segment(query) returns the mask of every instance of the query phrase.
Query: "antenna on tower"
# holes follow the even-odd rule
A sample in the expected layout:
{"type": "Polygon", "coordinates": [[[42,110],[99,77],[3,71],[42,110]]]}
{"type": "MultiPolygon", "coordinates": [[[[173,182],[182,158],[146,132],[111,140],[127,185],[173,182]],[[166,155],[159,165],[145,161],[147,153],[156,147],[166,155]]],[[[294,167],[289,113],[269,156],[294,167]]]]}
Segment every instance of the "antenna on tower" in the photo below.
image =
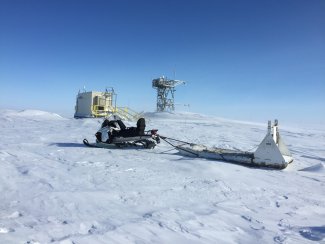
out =
{"type": "Polygon", "coordinates": [[[157,112],[174,111],[175,109],[174,99],[175,87],[179,85],[187,83],[185,81],[168,79],[167,77],[162,76],[162,77],[155,79],[152,80],[152,87],[156,89],[157,89],[157,109],[156,107],[157,112]]]}

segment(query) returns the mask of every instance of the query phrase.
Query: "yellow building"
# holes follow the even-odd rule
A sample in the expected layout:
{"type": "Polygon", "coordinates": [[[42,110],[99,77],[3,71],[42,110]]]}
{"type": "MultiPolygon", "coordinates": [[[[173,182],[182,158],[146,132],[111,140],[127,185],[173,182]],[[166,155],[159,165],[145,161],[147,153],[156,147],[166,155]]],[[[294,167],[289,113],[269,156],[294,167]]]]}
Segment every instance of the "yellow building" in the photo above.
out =
{"type": "Polygon", "coordinates": [[[107,90],[104,92],[92,91],[86,92],[79,92],[76,99],[75,113],[74,116],[76,118],[99,117],[105,117],[115,112],[116,108],[112,101],[116,99],[116,94],[115,94],[113,89],[109,90],[105,89],[107,90]]]}

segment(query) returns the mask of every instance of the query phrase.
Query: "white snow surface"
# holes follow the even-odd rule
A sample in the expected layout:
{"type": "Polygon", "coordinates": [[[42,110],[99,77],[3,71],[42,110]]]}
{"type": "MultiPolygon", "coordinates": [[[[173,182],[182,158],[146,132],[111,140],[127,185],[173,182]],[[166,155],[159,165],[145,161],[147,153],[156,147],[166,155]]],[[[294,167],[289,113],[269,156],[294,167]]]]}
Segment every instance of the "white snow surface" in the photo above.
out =
{"type": "MultiPolygon", "coordinates": [[[[285,243],[325,243],[325,131],[320,129],[282,128],[280,123],[280,132],[295,161],[284,170],[253,168],[222,162],[182,156],[163,141],[154,149],[102,149],[85,147],[82,143],[83,138],[94,141],[94,135],[103,119],[68,119],[52,113],[32,110],[19,111],[0,110],[0,131],[1,135],[0,152],[0,243],[59,243],[63,244],[102,243],[285,243]]],[[[265,135],[267,125],[235,121],[188,113],[166,114],[147,113],[147,129],[158,128],[160,134],[185,141],[213,146],[254,151],[265,135]]],[[[136,124],[128,122],[129,126],[136,124]]]]}

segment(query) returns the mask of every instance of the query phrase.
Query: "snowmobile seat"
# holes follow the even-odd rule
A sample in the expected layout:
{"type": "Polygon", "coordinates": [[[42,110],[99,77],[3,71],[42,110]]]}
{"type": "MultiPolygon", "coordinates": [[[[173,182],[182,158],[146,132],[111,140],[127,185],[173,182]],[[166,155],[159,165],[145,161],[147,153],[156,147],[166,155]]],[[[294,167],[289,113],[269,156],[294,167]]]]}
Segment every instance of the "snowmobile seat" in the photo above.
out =
{"type": "Polygon", "coordinates": [[[112,127],[116,128],[117,126],[118,125],[119,126],[121,130],[125,130],[127,127],[125,125],[122,121],[122,120],[111,121],[107,119],[105,119],[101,126],[101,128],[106,127],[112,127]],[[117,125],[115,124],[117,123],[117,125]]]}
{"type": "Polygon", "coordinates": [[[145,129],[145,120],[144,118],[140,118],[137,122],[137,127],[125,127],[123,130],[121,125],[121,130],[119,131],[114,131],[113,134],[114,137],[129,137],[142,136],[146,133],[144,133],[145,129]]]}

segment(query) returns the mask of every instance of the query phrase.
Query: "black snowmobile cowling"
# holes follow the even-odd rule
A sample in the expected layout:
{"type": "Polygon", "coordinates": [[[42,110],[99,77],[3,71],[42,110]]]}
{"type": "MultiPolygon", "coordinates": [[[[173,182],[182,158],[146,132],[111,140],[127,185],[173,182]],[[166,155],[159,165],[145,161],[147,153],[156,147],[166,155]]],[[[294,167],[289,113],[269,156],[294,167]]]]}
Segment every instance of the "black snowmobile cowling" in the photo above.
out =
{"type": "Polygon", "coordinates": [[[109,148],[116,147],[142,146],[142,147],[151,149],[155,147],[160,142],[160,138],[157,132],[158,130],[154,129],[146,131],[145,128],[146,126],[144,118],[140,118],[137,122],[137,127],[126,127],[120,117],[115,115],[105,119],[102,124],[100,128],[95,135],[96,137],[96,143],[89,143],[87,139],[84,139],[83,143],[88,146],[93,147],[109,148]]]}

